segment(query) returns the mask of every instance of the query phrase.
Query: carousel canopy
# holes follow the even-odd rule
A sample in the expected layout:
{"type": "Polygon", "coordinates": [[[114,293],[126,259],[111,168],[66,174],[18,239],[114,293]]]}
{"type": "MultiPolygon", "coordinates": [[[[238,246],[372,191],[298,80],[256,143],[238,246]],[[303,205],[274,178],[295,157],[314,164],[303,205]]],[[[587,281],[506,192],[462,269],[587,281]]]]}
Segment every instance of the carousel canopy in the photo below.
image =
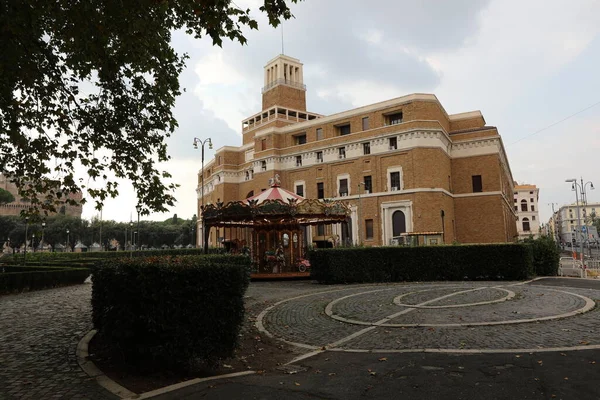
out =
{"type": "Polygon", "coordinates": [[[277,185],[271,186],[271,188],[251,197],[247,198],[244,202],[247,203],[250,201],[257,201],[257,204],[261,204],[267,200],[278,200],[284,203],[288,203],[291,198],[297,201],[305,200],[304,198],[294,193],[282,188],[277,185]]]}
{"type": "Polygon", "coordinates": [[[315,225],[325,223],[331,223],[346,222],[350,214],[350,210],[346,202],[321,199],[306,199],[280,187],[278,174],[270,182],[270,189],[241,201],[235,201],[225,204],[221,202],[206,205],[202,210],[202,216],[207,227],[214,226],[250,226],[281,225],[315,225]]]}

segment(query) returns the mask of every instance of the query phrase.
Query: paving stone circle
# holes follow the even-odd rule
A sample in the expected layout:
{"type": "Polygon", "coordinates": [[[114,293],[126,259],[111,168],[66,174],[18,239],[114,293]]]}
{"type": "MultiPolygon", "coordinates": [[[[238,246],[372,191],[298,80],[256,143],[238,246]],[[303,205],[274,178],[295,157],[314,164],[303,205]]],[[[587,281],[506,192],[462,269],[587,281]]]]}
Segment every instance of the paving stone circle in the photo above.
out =
{"type": "Polygon", "coordinates": [[[455,351],[459,352],[484,351],[510,351],[562,349],[600,346],[600,314],[595,308],[594,298],[600,298],[600,291],[527,285],[518,283],[485,282],[477,283],[464,283],[398,284],[355,285],[340,289],[339,287],[282,301],[264,311],[258,321],[259,327],[278,339],[310,349],[327,349],[341,351],[455,351]]]}

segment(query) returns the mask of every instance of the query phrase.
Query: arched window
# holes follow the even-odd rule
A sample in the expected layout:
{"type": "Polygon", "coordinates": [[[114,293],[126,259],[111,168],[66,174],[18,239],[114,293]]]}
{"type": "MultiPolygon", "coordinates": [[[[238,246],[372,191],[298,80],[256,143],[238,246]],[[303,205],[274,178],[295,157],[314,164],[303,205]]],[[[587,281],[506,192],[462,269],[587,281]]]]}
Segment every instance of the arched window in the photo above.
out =
{"type": "Polygon", "coordinates": [[[526,232],[530,231],[530,225],[529,220],[526,216],[522,221],[523,227],[523,231],[527,231],[526,232]]]}
{"type": "Polygon", "coordinates": [[[250,197],[254,196],[254,193],[255,192],[251,191],[247,193],[246,198],[250,198],[250,197]]]}
{"type": "Polygon", "coordinates": [[[392,225],[393,235],[394,237],[398,236],[402,233],[406,232],[406,221],[404,212],[397,210],[392,215],[392,225]]]}
{"type": "Polygon", "coordinates": [[[528,204],[526,200],[524,198],[521,202],[521,211],[526,211],[524,212],[528,211],[528,204]]]}

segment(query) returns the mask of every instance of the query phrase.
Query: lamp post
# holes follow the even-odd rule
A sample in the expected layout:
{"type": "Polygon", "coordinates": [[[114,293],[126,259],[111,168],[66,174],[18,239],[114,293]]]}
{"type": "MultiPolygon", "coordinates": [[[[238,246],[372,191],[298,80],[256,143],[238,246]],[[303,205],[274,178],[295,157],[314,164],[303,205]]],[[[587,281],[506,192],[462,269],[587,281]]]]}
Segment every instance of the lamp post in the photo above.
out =
{"type": "Polygon", "coordinates": [[[359,205],[357,215],[357,223],[358,241],[358,245],[361,245],[362,243],[360,223],[362,216],[362,203],[361,192],[360,190],[361,186],[365,187],[365,183],[363,182],[359,182],[357,186],[358,186],[358,193],[359,205]]]}
{"type": "Polygon", "coordinates": [[[42,222],[42,234],[40,246],[41,246],[42,252],[44,249],[44,241],[45,231],[46,223],[45,218],[42,222]]]}
{"type": "Polygon", "coordinates": [[[28,234],[28,229],[29,217],[25,217],[26,224],[25,241],[24,257],[23,262],[25,266],[26,264],[27,244],[28,234]]]}
{"type": "Polygon", "coordinates": [[[70,245],[68,244],[70,243],[69,238],[70,231],[68,228],[66,231],[67,236],[67,240],[66,244],[67,252],[71,252],[69,250],[70,245]]]}
{"type": "Polygon", "coordinates": [[[32,236],[32,250],[34,254],[35,252],[35,233],[33,233],[32,236]]]}
{"type": "Polygon", "coordinates": [[[129,225],[131,230],[131,235],[130,252],[130,258],[132,258],[133,247],[134,237],[133,227],[133,223],[131,220],[129,225]]]}
{"type": "Polygon", "coordinates": [[[204,210],[204,146],[207,142],[210,150],[212,148],[212,143],[210,137],[204,140],[194,137],[193,142],[194,149],[198,149],[198,144],[200,144],[201,150],[201,201],[202,233],[202,241],[204,249],[204,253],[207,254],[208,252],[208,245],[207,241],[208,237],[205,231],[205,221],[203,216],[204,210]]]}
{"type": "Polygon", "coordinates": [[[583,202],[585,198],[585,188],[589,183],[592,190],[594,189],[593,182],[589,181],[584,184],[581,178],[581,184],[578,183],[576,179],[568,179],[564,181],[572,184],[572,189],[575,190],[576,198],[576,211],[577,209],[578,230],[577,237],[581,236],[580,239],[580,247],[579,245],[582,263],[583,261],[583,238],[584,240],[583,233],[581,223],[580,209],[579,204],[579,198],[578,193],[580,190],[582,201],[583,202]]]}
{"type": "Polygon", "coordinates": [[[137,214],[137,219],[136,244],[136,250],[140,250],[140,243],[139,245],[140,239],[140,233],[139,235],[140,229],[140,205],[138,205],[136,206],[137,214]]]}

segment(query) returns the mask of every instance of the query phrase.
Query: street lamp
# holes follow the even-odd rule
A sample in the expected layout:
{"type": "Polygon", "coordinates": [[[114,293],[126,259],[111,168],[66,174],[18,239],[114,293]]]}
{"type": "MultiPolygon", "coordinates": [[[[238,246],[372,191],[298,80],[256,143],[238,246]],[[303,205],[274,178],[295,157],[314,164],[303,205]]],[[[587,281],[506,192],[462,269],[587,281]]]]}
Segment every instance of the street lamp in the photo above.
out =
{"type": "Polygon", "coordinates": [[[25,241],[24,257],[23,262],[25,266],[26,264],[27,244],[28,234],[28,229],[29,217],[25,217],[26,224],[25,241]]]}
{"type": "Polygon", "coordinates": [[[42,222],[42,237],[40,245],[42,249],[42,252],[44,249],[44,239],[46,223],[45,218],[42,222]]]}
{"type": "Polygon", "coordinates": [[[359,205],[357,215],[358,219],[357,224],[358,239],[358,243],[359,247],[362,244],[360,223],[362,216],[362,201],[360,189],[362,185],[364,189],[366,185],[364,182],[359,182],[357,186],[358,188],[358,193],[359,205]]]}
{"type": "Polygon", "coordinates": [[[136,250],[140,250],[140,244],[139,246],[140,238],[140,234],[139,236],[140,228],[140,213],[141,207],[139,204],[136,206],[137,214],[137,219],[136,246],[136,250]]]}
{"type": "Polygon", "coordinates": [[[581,191],[582,199],[583,200],[585,190],[585,186],[589,183],[593,190],[593,185],[590,181],[583,185],[583,178],[581,181],[581,186],[576,179],[568,179],[564,181],[572,184],[572,189],[575,190],[576,196],[576,204],[578,227],[578,232],[576,237],[582,236],[580,238],[580,247],[579,245],[582,263],[583,261],[583,242],[584,238],[582,235],[583,233],[581,225],[581,220],[579,202],[579,191],[581,191]]]}
{"type": "Polygon", "coordinates": [[[209,149],[213,149],[212,144],[210,137],[204,140],[194,137],[193,142],[194,149],[198,149],[198,144],[200,144],[201,150],[201,205],[202,229],[202,241],[204,249],[204,253],[207,254],[208,252],[208,245],[207,241],[208,237],[205,231],[205,222],[203,214],[204,212],[204,145],[208,142],[209,149]]]}
{"type": "Polygon", "coordinates": [[[35,252],[35,233],[33,233],[32,236],[32,248],[34,254],[35,252]]]}
{"type": "Polygon", "coordinates": [[[131,235],[130,252],[130,258],[132,258],[133,244],[134,233],[133,230],[133,223],[131,220],[129,225],[131,230],[131,235]]]}
{"type": "MultiPolygon", "coordinates": [[[[558,203],[554,203],[550,203],[552,207],[552,212],[553,230],[552,235],[555,241],[558,248],[560,248],[560,245],[559,240],[560,242],[559,233],[560,231],[558,225],[557,227],[556,212],[554,208],[554,206],[556,204],[558,207],[558,203]]],[[[560,207],[559,210],[560,212],[560,207]]]]}
{"type": "Polygon", "coordinates": [[[69,244],[70,243],[69,238],[70,230],[68,229],[66,230],[67,238],[67,242],[66,244],[67,252],[71,252],[69,250],[70,245],[69,247],[69,244]]]}

